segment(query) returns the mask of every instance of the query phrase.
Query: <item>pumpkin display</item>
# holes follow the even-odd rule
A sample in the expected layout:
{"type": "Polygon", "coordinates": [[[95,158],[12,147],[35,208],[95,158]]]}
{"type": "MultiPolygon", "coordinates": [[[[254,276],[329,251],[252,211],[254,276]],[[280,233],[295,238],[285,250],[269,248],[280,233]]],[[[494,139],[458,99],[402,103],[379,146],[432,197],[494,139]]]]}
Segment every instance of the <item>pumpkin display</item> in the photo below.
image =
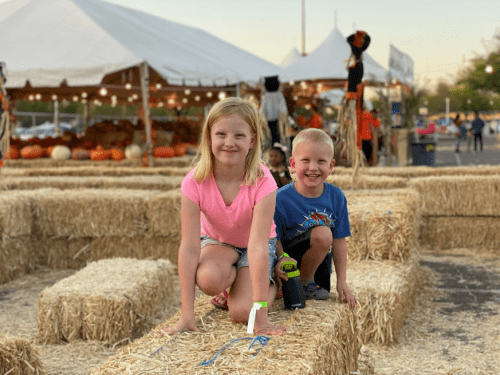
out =
{"type": "Polygon", "coordinates": [[[44,155],[42,156],[47,157],[51,157],[51,154],[55,146],[54,145],[50,145],[52,146],[49,146],[45,148],[44,149],[44,155]]]}
{"type": "Polygon", "coordinates": [[[83,160],[90,159],[90,155],[89,151],[83,148],[74,148],[71,153],[71,155],[72,159],[77,160],[83,160]]]}
{"type": "Polygon", "coordinates": [[[15,147],[10,147],[8,151],[6,153],[5,151],[4,158],[6,159],[15,160],[20,158],[21,156],[21,154],[19,148],[15,147]]]}
{"type": "Polygon", "coordinates": [[[170,158],[174,156],[175,156],[174,148],[169,146],[160,146],[153,149],[153,156],[155,157],[166,158],[170,158]]]}
{"type": "Polygon", "coordinates": [[[21,157],[24,159],[35,159],[39,158],[43,156],[44,152],[42,147],[38,145],[33,145],[31,146],[26,146],[21,149],[21,157]]]}
{"type": "Polygon", "coordinates": [[[297,119],[297,122],[299,126],[304,127],[307,125],[307,120],[304,115],[299,115],[297,119]]]}
{"type": "Polygon", "coordinates": [[[119,149],[113,148],[111,151],[111,158],[116,161],[120,161],[125,159],[125,153],[119,149]]]}
{"type": "Polygon", "coordinates": [[[186,154],[187,150],[189,145],[185,143],[179,143],[173,147],[175,156],[182,156],[186,154]]]}
{"type": "Polygon", "coordinates": [[[109,159],[111,156],[111,150],[106,150],[100,145],[98,145],[95,150],[92,150],[88,153],[90,153],[90,159],[96,161],[100,161],[109,159]]]}
{"type": "Polygon", "coordinates": [[[140,160],[142,155],[142,150],[140,146],[136,144],[132,144],[128,146],[127,146],[125,150],[125,155],[126,159],[131,160],[140,160]]]}
{"type": "Polygon", "coordinates": [[[71,156],[71,152],[70,148],[64,145],[57,145],[55,146],[50,146],[49,149],[53,147],[50,154],[51,159],[59,161],[65,160],[69,160],[71,156]]]}

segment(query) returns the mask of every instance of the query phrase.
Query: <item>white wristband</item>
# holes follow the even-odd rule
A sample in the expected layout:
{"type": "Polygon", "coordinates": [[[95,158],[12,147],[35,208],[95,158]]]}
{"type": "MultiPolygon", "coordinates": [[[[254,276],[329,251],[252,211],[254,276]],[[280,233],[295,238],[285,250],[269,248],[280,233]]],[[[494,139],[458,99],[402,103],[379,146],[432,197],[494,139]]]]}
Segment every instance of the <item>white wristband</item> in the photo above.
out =
{"type": "Polygon", "coordinates": [[[251,310],[249,316],[247,329],[247,333],[249,334],[253,334],[256,312],[258,310],[262,307],[267,307],[267,301],[266,303],[260,302],[254,302],[251,310]]]}

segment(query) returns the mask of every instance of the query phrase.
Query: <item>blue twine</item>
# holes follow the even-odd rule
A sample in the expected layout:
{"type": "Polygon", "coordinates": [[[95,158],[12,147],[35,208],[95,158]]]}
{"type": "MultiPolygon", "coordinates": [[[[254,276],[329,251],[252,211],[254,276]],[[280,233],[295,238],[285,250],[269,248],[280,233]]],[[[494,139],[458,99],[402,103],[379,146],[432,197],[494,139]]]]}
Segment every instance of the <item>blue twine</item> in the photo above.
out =
{"type": "MultiPolygon", "coordinates": [[[[259,335],[253,338],[251,337],[247,337],[235,339],[231,341],[222,347],[211,360],[202,362],[201,365],[207,365],[215,361],[215,360],[222,352],[224,350],[231,344],[240,340],[253,340],[248,348],[249,349],[251,349],[257,339],[263,347],[269,340],[269,337],[260,335],[259,335]]],[[[259,349],[254,355],[254,356],[259,352],[261,348],[259,348],[259,349]]]]}

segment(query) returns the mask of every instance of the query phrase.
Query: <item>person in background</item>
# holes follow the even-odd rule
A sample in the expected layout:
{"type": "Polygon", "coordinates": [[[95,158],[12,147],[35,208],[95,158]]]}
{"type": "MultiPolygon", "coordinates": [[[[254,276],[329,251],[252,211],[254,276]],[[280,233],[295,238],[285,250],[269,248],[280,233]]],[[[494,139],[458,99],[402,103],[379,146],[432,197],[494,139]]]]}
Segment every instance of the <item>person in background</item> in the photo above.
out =
{"type": "Polygon", "coordinates": [[[373,165],[373,157],[372,159],[373,151],[373,140],[377,135],[377,129],[380,125],[380,121],[374,123],[373,120],[372,115],[366,106],[363,103],[362,123],[361,130],[362,150],[365,156],[367,164],[370,166],[373,165]]]}
{"type": "Polygon", "coordinates": [[[474,136],[474,152],[477,152],[477,142],[479,139],[480,146],[480,150],[482,153],[483,149],[482,133],[485,125],[484,121],[479,117],[479,114],[477,110],[475,110],[475,118],[472,123],[471,128],[471,130],[474,136]]]}
{"type": "Polygon", "coordinates": [[[270,145],[281,142],[281,136],[279,128],[279,122],[280,114],[283,113],[288,116],[288,108],[283,94],[279,91],[280,83],[278,76],[271,76],[269,77],[265,77],[265,86],[266,92],[262,98],[259,109],[261,113],[267,121],[271,134],[271,141],[270,145]]]}
{"type": "Polygon", "coordinates": [[[466,127],[464,123],[461,119],[459,114],[458,112],[454,120],[455,125],[457,128],[455,135],[457,137],[457,141],[456,148],[455,152],[458,153],[460,152],[460,146],[461,140],[463,140],[467,139],[467,131],[466,127]]]}
{"type": "Polygon", "coordinates": [[[280,188],[288,183],[292,182],[292,180],[287,163],[285,151],[286,151],[286,147],[278,143],[276,143],[269,151],[268,155],[269,157],[269,168],[277,184],[278,188],[280,188]]]}

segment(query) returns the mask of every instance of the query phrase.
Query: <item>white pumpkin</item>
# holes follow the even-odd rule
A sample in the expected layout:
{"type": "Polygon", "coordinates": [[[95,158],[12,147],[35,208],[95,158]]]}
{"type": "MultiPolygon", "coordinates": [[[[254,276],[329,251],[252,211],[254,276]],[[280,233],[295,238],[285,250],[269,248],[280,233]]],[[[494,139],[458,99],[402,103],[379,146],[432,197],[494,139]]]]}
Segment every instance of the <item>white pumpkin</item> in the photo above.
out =
{"type": "Polygon", "coordinates": [[[127,160],[137,160],[141,159],[142,155],[142,150],[140,146],[136,144],[132,144],[128,146],[127,146],[125,150],[125,156],[127,160]]]}
{"type": "Polygon", "coordinates": [[[71,158],[71,151],[69,147],[62,145],[56,145],[52,150],[51,155],[51,159],[59,161],[68,160],[71,158]]]}

